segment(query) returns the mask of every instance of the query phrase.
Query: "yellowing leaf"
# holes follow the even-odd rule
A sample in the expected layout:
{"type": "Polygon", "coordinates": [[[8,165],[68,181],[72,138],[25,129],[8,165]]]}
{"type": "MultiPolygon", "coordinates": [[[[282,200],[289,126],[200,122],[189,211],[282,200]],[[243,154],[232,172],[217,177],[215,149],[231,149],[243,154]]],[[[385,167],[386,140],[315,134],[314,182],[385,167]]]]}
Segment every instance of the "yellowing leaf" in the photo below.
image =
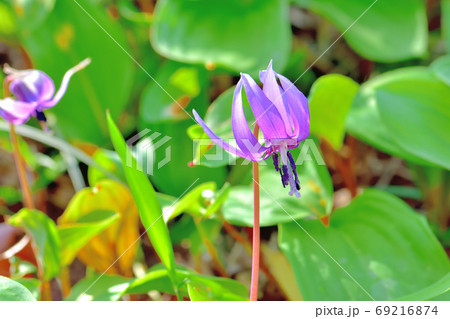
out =
{"type": "Polygon", "coordinates": [[[113,180],[103,179],[92,188],[86,188],[77,193],[59,220],[59,224],[62,226],[69,224],[84,222],[88,222],[87,215],[94,217],[97,214],[107,211],[119,213],[119,219],[108,227],[102,232],[91,239],[77,254],[78,258],[85,264],[93,268],[98,272],[102,273],[107,270],[107,274],[118,274],[124,276],[132,276],[132,267],[138,246],[134,242],[139,238],[138,215],[138,211],[131,194],[127,188],[122,184],[113,180]],[[107,269],[112,265],[111,269],[107,269]]]}

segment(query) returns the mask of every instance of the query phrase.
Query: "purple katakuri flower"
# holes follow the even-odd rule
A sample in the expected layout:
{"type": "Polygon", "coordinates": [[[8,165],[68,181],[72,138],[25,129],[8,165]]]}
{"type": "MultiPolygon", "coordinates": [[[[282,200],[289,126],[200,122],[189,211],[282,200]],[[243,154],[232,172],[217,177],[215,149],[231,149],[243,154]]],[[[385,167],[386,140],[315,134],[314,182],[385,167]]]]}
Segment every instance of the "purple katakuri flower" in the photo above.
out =
{"type": "Polygon", "coordinates": [[[309,136],[309,129],[310,117],[307,99],[292,82],[282,75],[273,71],[271,61],[267,69],[260,72],[260,79],[263,84],[262,90],[249,75],[241,73],[241,77],[236,86],[233,98],[232,113],[231,117],[233,133],[236,140],[237,148],[231,145],[220,138],[208,127],[195,110],[193,110],[194,117],[204,130],[211,140],[227,151],[243,158],[253,161],[260,161],[272,156],[276,171],[280,172],[283,187],[290,185],[290,194],[300,198],[300,185],[294,160],[289,150],[298,147],[300,142],[309,136]],[[244,87],[251,109],[264,136],[264,145],[260,144],[250,129],[244,113],[242,98],[242,87],[244,87]]]}
{"type": "Polygon", "coordinates": [[[11,123],[17,125],[27,122],[31,116],[37,117],[41,122],[46,120],[43,111],[56,105],[61,99],[65,93],[72,75],[87,66],[91,60],[89,58],[84,60],[66,72],[64,76],[59,90],[55,93],[55,87],[51,78],[42,71],[33,69],[25,70],[17,70],[7,65],[4,66],[4,71],[7,75],[5,79],[6,84],[9,84],[9,89],[16,99],[10,98],[0,99],[0,116],[11,123]]]}

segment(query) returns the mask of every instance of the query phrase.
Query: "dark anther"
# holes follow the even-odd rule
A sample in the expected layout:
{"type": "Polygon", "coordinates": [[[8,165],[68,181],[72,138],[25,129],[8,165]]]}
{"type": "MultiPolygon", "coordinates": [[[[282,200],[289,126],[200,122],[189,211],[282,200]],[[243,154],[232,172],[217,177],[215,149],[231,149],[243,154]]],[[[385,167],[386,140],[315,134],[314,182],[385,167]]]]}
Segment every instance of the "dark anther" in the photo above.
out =
{"type": "Polygon", "coordinates": [[[273,153],[272,156],[273,161],[276,171],[279,171],[279,164],[278,155],[277,153],[273,153]]]}
{"type": "Polygon", "coordinates": [[[36,116],[39,121],[43,121],[45,122],[47,121],[46,117],[43,112],[37,111],[36,114],[36,116]]]}
{"type": "Polygon", "coordinates": [[[288,158],[293,172],[294,178],[295,176],[296,189],[299,190],[300,190],[300,183],[299,181],[295,162],[290,152],[289,151],[287,152],[288,158]]]}
{"type": "Polygon", "coordinates": [[[287,165],[282,165],[282,173],[283,171],[282,178],[282,182],[284,187],[288,185],[289,183],[289,178],[288,169],[287,165]]]}

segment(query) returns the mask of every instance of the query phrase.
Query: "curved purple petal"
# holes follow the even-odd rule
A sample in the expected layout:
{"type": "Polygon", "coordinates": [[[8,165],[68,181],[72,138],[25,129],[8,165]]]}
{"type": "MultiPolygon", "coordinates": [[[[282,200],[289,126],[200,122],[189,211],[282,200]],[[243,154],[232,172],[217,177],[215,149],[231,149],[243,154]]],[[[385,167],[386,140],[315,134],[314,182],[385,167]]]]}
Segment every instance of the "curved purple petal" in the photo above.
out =
{"type": "Polygon", "coordinates": [[[283,89],[286,95],[288,100],[291,113],[293,116],[294,131],[295,135],[298,140],[304,140],[309,136],[310,116],[308,105],[308,100],[300,90],[287,78],[280,74],[276,74],[279,79],[283,89]]]}
{"type": "Polygon", "coordinates": [[[13,124],[18,125],[25,123],[35,111],[37,104],[36,102],[31,102],[29,103],[15,100],[10,98],[0,100],[0,114],[4,119],[13,124]]]}
{"type": "Polygon", "coordinates": [[[242,78],[237,84],[234,93],[233,97],[232,116],[231,115],[233,132],[236,142],[241,150],[246,156],[245,158],[251,159],[253,161],[260,161],[268,148],[261,145],[250,129],[244,113],[242,98],[242,78]]]}
{"type": "Polygon", "coordinates": [[[272,102],[266,97],[261,89],[251,77],[247,74],[241,74],[241,78],[243,82],[249,103],[251,107],[256,120],[266,140],[283,139],[289,138],[289,136],[286,132],[285,125],[279,112],[276,107],[272,107],[272,102]]]}
{"type": "Polygon", "coordinates": [[[236,155],[241,157],[249,159],[246,154],[245,154],[235,147],[226,142],[215,134],[205,123],[194,109],[193,114],[195,118],[199,125],[203,128],[205,132],[209,137],[212,141],[228,152],[236,155]]]}
{"type": "Polygon", "coordinates": [[[88,58],[78,64],[67,71],[64,76],[60,87],[55,95],[52,99],[45,102],[41,103],[38,109],[40,112],[41,110],[50,108],[56,105],[61,99],[65,93],[69,83],[71,77],[77,72],[81,70],[87,66],[91,61],[91,60],[92,59],[88,58]]]}
{"type": "Polygon", "coordinates": [[[51,99],[55,91],[53,82],[50,77],[43,72],[38,70],[25,70],[21,71],[18,71],[12,75],[13,79],[10,84],[10,90],[18,100],[25,102],[34,102],[45,101],[51,99]]]}
{"type": "Polygon", "coordinates": [[[275,106],[280,114],[283,121],[285,125],[286,132],[291,136],[293,136],[293,126],[291,122],[290,109],[288,104],[287,97],[284,93],[277,81],[275,74],[272,67],[272,60],[271,60],[267,69],[267,70],[260,72],[260,79],[263,84],[263,91],[266,96],[272,103],[271,107],[275,106]]]}

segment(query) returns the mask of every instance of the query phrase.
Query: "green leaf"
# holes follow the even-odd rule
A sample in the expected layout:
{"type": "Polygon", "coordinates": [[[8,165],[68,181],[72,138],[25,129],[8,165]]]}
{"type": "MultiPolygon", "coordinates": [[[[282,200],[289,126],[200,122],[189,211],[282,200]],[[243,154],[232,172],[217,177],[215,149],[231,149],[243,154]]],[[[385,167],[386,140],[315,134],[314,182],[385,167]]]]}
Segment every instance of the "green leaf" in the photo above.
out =
{"type": "Polygon", "coordinates": [[[208,284],[200,282],[188,282],[187,284],[188,294],[191,301],[245,301],[249,298],[241,296],[225,291],[224,291],[217,295],[217,290],[212,293],[211,288],[208,284]]]}
{"type": "Polygon", "coordinates": [[[21,209],[20,211],[11,217],[8,221],[11,225],[25,228],[30,233],[37,248],[37,258],[40,265],[43,269],[43,278],[46,280],[50,280],[59,274],[61,256],[60,251],[61,247],[60,240],[55,223],[45,214],[37,210],[21,209]]]}
{"type": "Polygon", "coordinates": [[[202,202],[205,200],[204,196],[205,192],[214,192],[216,189],[216,184],[212,182],[208,182],[197,186],[188,192],[179,200],[174,203],[168,210],[164,211],[164,218],[166,222],[176,217],[183,212],[187,212],[195,216],[200,216],[201,212],[205,210],[202,202]]]}
{"type": "Polygon", "coordinates": [[[399,298],[399,300],[406,301],[418,301],[429,300],[445,294],[450,291],[450,273],[447,273],[445,276],[436,282],[425,288],[415,292],[409,295],[399,298]]]}
{"type": "Polygon", "coordinates": [[[189,117],[183,110],[188,108],[189,104],[193,104],[195,100],[201,93],[201,88],[206,87],[209,78],[205,69],[197,66],[188,65],[172,61],[166,61],[158,70],[155,76],[157,83],[152,81],[147,84],[142,93],[140,104],[140,121],[146,124],[185,119],[189,117]]]}
{"type": "Polygon", "coordinates": [[[41,0],[37,1],[33,0],[13,0],[13,7],[16,13],[19,28],[23,31],[29,31],[35,28],[39,27],[53,9],[55,4],[55,0],[41,0]]]}
{"type": "Polygon", "coordinates": [[[120,299],[132,281],[132,279],[116,275],[99,274],[95,274],[80,281],[75,285],[73,287],[70,296],[66,299],[69,301],[116,301],[120,299]]]}
{"type": "Polygon", "coordinates": [[[192,161],[192,150],[187,150],[186,145],[193,144],[185,132],[195,122],[188,117],[194,104],[197,111],[202,112],[206,107],[209,100],[208,85],[209,78],[206,71],[197,66],[191,66],[171,61],[164,64],[157,73],[156,79],[160,85],[164,87],[165,92],[155,83],[149,83],[144,90],[140,104],[140,130],[141,138],[134,148],[136,149],[136,158],[151,177],[152,184],[161,192],[178,197],[198,178],[200,182],[212,181],[219,185],[224,183],[226,175],[226,169],[212,169],[199,166],[188,167],[188,163],[192,161]],[[164,164],[168,160],[170,160],[170,165],[164,164]],[[192,83],[187,86],[185,82],[192,83]],[[186,80],[180,81],[180,77],[186,80]],[[157,174],[152,173],[157,170],[157,174]]]}
{"type": "Polygon", "coordinates": [[[450,87],[439,80],[430,72],[425,72],[419,77],[411,77],[386,83],[377,90],[376,97],[381,118],[393,140],[402,148],[418,157],[422,158],[450,170],[450,155],[447,147],[450,143],[450,135],[446,133],[450,125],[450,87]]]}
{"type": "Polygon", "coordinates": [[[107,117],[112,142],[121,159],[127,181],[137,205],[142,223],[147,231],[147,233],[154,248],[159,257],[168,270],[170,276],[174,284],[176,284],[174,254],[167,226],[162,217],[162,210],[157,198],[156,193],[147,177],[145,173],[137,169],[138,165],[134,157],[128,148],[120,132],[109,114],[107,117]],[[129,160],[131,165],[127,164],[129,160]]]}
{"type": "Polygon", "coordinates": [[[222,206],[227,199],[230,193],[231,188],[229,183],[225,183],[225,185],[210,198],[208,199],[211,203],[207,208],[205,212],[201,211],[202,215],[203,218],[207,218],[211,216],[217,212],[222,206]]]}
{"type": "Polygon", "coordinates": [[[18,190],[11,186],[2,186],[4,185],[0,186],[0,199],[4,201],[5,203],[9,205],[17,203],[21,201],[22,197],[22,193],[18,190]]]}
{"type": "Polygon", "coordinates": [[[329,228],[317,221],[305,220],[280,225],[279,245],[293,267],[299,287],[305,300],[370,300],[371,298],[350,278],[349,274],[376,300],[394,300],[427,287],[448,274],[450,266],[446,253],[432,232],[424,217],[417,214],[404,202],[393,196],[378,190],[366,190],[347,206],[339,209],[331,216],[329,228]],[[345,269],[345,271],[334,262],[329,255],[345,269]]]}
{"type": "Polygon", "coordinates": [[[332,22],[343,34],[346,41],[360,55],[370,60],[381,62],[394,62],[425,55],[427,47],[428,26],[425,5],[422,0],[396,0],[386,1],[364,0],[294,0],[294,1],[332,22]]]}
{"type": "Polygon", "coordinates": [[[0,276],[0,301],[35,301],[35,299],[29,290],[22,285],[17,282],[6,277],[0,276]]]}
{"type": "Polygon", "coordinates": [[[449,162],[445,163],[445,152],[441,154],[436,154],[442,146],[437,145],[439,141],[447,140],[444,131],[437,131],[449,120],[448,113],[444,106],[448,104],[448,88],[426,67],[410,67],[388,72],[372,79],[362,85],[359,92],[347,117],[346,125],[349,133],[383,151],[405,159],[414,163],[431,166],[436,165],[448,165],[449,162]],[[405,129],[412,132],[411,136],[404,132],[405,129]],[[418,141],[411,140],[419,137],[418,141]],[[425,150],[432,152],[426,154],[425,150]],[[425,145],[432,140],[430,145],[425,145]],[[415,149],[419,143],[419,149],[415,149]]]}
{"type": "Polygon", "coordinates": [[[99,234],[109,226],[119,219],[119,214],[109,211],[94,211],[80,218],[76,223],[66,224],[58,227],[58,231],[61,242],[61,263],[63,266],[68,265],[72,262],[78,252],[84,245],[88,243],[91,238],[99,234]]]}
{"type": "Polygon", "coordinates": [[[434,61],[433,62],[430,66],[431,69],[435,72],[436,76],[440,78],[443,82],[450,86],[450,55],[447,55],[440,57],[434,61]]]}
{"type": "MultiPolygon", "coordinates": [[[[177,265],[176,273],[179,281],[184,283],[181,287],[181,291],[184,296],[188,296],[188,290],[186,285],[193,285],[196,287],[202,287],[203,290],[208,287],[207,296],[209,300],[246,300],[248,297],[248,290],[244,285],[233,279],[219,277],[209,276],[198,274],[193,271],[177,265]]],[[[171,287],[169,279],[167,275],[167,270],[163,269],[158,265],[151,268],[146,275],[133,281],[130,285],[126,292],[128,294],[134,294],[147,293],[150,291],[155,290],[168,293],[173,293],[173,288],[171,287]]]]}
{"type": "Polygon", "coordinates": [[[109,172],[120,180],[125,182],[125,178],[121,163],[119,156],[115,152],[104,149],[98,149],[94,154],[92,158],[98,165],[104,169],[102,170],[95,166],[88,166],[88,177],[89,185],[94,185],[98,183],[102,179],[109,178],[105,172],[109,172]]]}
{"type": "Polygon", "coordinates": [[[35,278],[17,278],[19,279],[15,279],[15,281],[22,285],[30,291],[34,299],[39,300],[40,298],[40,283],[39,279],[35,278]]]}
{"type": "MultiPolygon", "coordinates": [[[[310,146],[315,145],[312,139],[308,139],[296,150],[291,151],[297,164],[297,169],[301,187],[301,198],[297,198],[289,195],[289,190],[282,186],[280,175],[276,172],[271,159],[261,162],[260,171],[260,198],[261,203],[260,220],[261,226],[272,226],[282,223],[292,221],[292,218],[297,219],[309,217],[322,217],[331,213],[333,198],[333,187],[330,175],[327,168],[322,161],[317,163],[317,160],[323,161],[321,157],[308,160],[305,156],[309,151],[310,146]],[[290,214],[288,214],[280,207],[282,207],[290,214]]],[[[253,226],[253,189],[250,184],[249,186],[236,186],[231,188],[229,197],[225,202],[222,209],[223,215],[226,220],[235,225],[253,226]]]]}
{"type": "Polygon", "coordinates": [[[338,74],[329,74],[319,78],[312,86],[309,98],[309,106],[311,117],[311,121],[310,126],[311,132],[316,134],[324,138],[337,150],[341,149],[345,132],[345,122],[346,116],[352,104],[354,98],[358,90],[358,84],[348,77],[338,74]]]}
{"type": "Polygon", "coordinates": [[[0,38],[5,41],[11,42],[15,42],[17,41],[16,37],[17,33],[17,20],[14,14],[12,7],[6,3],[0,2],[0,38]]]}
{"type": "Polygon", "coordinates": [[[442,0],[441,3],[442,14],[441,19],[442,33],[445,43],[446,51],[450,53],[450,0],[442,0]]]}
{"type": "Polygon", "coordinates": [[[188,1],[164,0],[157,3],[153,24],[151,30],[151,42],[156,51],[167,58],[188,63],[209,63],[239,72],[255,72],[266,67],[271,58],[276,66],[281,69],[286,65],[291,45],[291,33],[289,21],[289,9],[287,1],[269,0],[248,1],[234,0],[212,2],[208,0],[188,1]]]}
{"type": "Polygon", "coordinates": [[[49,74],[57,87],[63,75],[67,70],[87,57],[92,58],[92,63],[85,69],[74,75],[62,100],[50,112],[56,114],[58,130],[71,141],[79,140],[102,144],[108,141],[108,130],[104,115],[107,108],[111,111],[113,118],[117,118],[127,105],[132,87],[132,78],[134,71],[133,62],[111,38],[88,16],[87,12],[126,50],[130,50],[126,42],[126,37],[121,26],[110,17],[103,6],[99,1],[90,1],[82,0],[77,2],[87,11],[85,13],[74,1],[56,1],[54,9],[39,27],[20,33],[21,40],[35,67],[49,74]]]}

